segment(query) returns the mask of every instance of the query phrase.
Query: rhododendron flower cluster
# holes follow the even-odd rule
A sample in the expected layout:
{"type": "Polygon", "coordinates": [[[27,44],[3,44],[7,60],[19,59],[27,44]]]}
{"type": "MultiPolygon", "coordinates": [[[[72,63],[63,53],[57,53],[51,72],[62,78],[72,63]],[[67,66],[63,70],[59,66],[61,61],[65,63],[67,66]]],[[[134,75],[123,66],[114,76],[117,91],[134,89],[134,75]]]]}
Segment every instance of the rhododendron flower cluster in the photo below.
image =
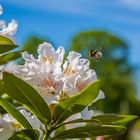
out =
{"type": "Polygon", "coordinates": [[[29,84],[35,88],[50,106],[51,103],[57,102],[60,99],[67,96],[73,95],[81,90],[96,80],[96,74],[94,70],[89,68],[89,61],[86,59],[81,58],[81,54],[73,51],[70,52],[66,59],[67,60],[64,60],[64,56],[65,52],[63,47],[60,47],[55,51],[51,44],[44,42],[45,43],[39,45],[38,50],[38,57],[36,60],[32,54],[31,55],[26,52],[22,52],[22,56],[25,61],[25,63],[26,64],[17,66],[15,74],[17,75],[24,80],[29,84]]]}

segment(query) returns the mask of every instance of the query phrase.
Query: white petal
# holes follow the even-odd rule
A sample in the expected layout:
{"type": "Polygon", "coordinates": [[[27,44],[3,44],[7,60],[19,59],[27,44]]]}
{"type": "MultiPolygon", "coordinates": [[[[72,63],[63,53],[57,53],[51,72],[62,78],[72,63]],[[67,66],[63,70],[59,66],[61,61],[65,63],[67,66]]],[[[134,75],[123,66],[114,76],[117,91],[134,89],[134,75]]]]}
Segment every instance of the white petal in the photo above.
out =
{"type": "Polygon", "coordinates": [[[67,61],[68,59],[69,63],[74,63],[72,62],[76,59],[79,59],[81,56],[81,54],[73,51],[71,51],[67,57],[67,61]]]}
{"type": "Polygon", "coordinates": [[[8,24],[8,26],[3,28],[0,32],[0,34],[4,35],[5,36],[10,37],[10,36],[15,34],[17,30],[18,25],[16,21],[14,20],[12,20],[11,23],[8,24]]]}
{"type": "MultiPolygon", "coordinates": [[[[81,127],[87,125],[84,123],[77,123],[73,124],[68,124],[64,127],[67,129],[65,130],[70,129],[78,127],[81,127]]],[[[81,119],[81,115],[82,114],[78,113],[76,114],[75,114],[71,116],[67,119],[66,118],[65,122],[69,122],[77,119],[81,119]]]]}
{"type": "Polygon", "coordinates": [[[33,55],[28,54],[28,52],[26,51],[22,53],[22,56],[25,61],[29,63],[35,62],[35,57],[34,59],[33,55]]]}
{"type": "Polygon", "coordinates": [[[58,61],[61,65],[63,62],[63,60],[65,52],[64,48],[61,46],[57,49],[56,53],[59,54],[58,60],[55,61],[58,61]]]}
{"type": "Polygon", "coordinates": [[[7,29],[8,27],[9,33],[9,35],[12,35],[16,33],[18,25],[16,21],[17,20],[12,20],[10,24],[9,22],[7,29]]]}
{"type": "Polygon", "coordinates": [[[9,62],[5,67],[5,71],[10,72],[8,73],[13,73],[16,67],[16,64],[13,62],[9,62]]]}
{"type": "Polygon", "coordinates": [[[91,119],[92,115],[93,117],[94,111],[92,110],[88,110],[88,107],[86,107],[81,113],[81,117],[84,119],[89,120],[87,119],[91,119]]]}
{"type": "MultiPolygon", "coordinates": [[[[95,115],[95,111],[94,110],[90,110],[87,106],[81,113],[81,117],[84,119],[91,119],[92,116],[95,115]]],[[[96,98],[92,103],[95,103],[97,101],[105,98],[105,96],[103,92],[103,91],[100,90],[99,93],[96,98]]]]}
{"type": "Polygon", "coordinates": [[[11,137],[13,133],[11,129],[11,124],[3,120],[0,120],[0,129],[1,127],[0,135],[0,139],[2,140],[6,140],[10,137],[11,137]]]}
{"type": "Polygon", "coordinates": [[[54,49],[50,43],[45,42],[41,44],[40,44],[38,48],[39,59],[43,57],[50,56],[53,54],[54,54],[55,50],[54,49]]]}
{"type": "Polygon", "coordinates": [[[40,121],[34,116],[29,112],[28,112],[24,109],[20,110],[20,111],[23,115],[29,122],[32,126],[33,128],[40,129],[41,124],[42,125],[40,121]]]}
{"type": "Polygon", "coordinates": [[[103,91],[101,90],[100,89],[99,93],[96,98],[93,102],[94,103],[97,101],[105,98],[105,95],[103,91]]]}

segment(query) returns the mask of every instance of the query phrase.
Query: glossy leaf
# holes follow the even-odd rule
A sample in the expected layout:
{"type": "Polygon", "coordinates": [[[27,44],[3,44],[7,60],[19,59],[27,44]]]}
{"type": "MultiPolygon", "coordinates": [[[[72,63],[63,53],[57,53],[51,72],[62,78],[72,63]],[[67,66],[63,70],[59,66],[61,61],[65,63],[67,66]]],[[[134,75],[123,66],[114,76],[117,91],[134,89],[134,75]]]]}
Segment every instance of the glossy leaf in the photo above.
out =
{"type": "Polygon", "coordinates": [[[17,45],[11,45],[3,44],[1,45],[0,43],[0,53],[5,53],[18,47],[17,45]]]}
{"type": "Polygon", "coordinates": [[[82,123],[86,123],[89,124],[87,123],[98,124],[103,124],[97,119],[95,119],[91,120],[93,119],[87,120],[79,119],[75,119],[75,120],[64,122],[66,123],[62,123],[55,128],[57,128],[61,127],[67,124],[71,124],[80,123],[80,124],[82,123]]]}
{"type": "Polygon", "coordinates": [[[21,57],[21,52],[19,51],[15,52],[11,52],[0,56],[0,65],[5,64],[18,58],[21,57]]]}
{"type": "Polygon", "coordinates": [[[38,140],[39,136],[39,132],[37,130],[33,129],[25,129],[20,131],[19,131],[14,134],[13,136],[8,139],[9,140],[38,140]]]}
{"type": "Polygon", "coordinates": [[[62,101],[60,101],[56,108],[56,113],[55,111],[56,115],[55,113],[56,116],[55,116],[58,123],[62,122],[64,120],[74,114],[80,112],[96,98],[99,92],[99,81],[97,81],[91,84],[91,85],[84,89],[79,93],[76,94],[76,95],[68,97],[68,98],[62,101]]]}
{"type": "Polygon", "coordinates": [[[25,82],[18,78],[12,74],[11,74],[4,72],[3,76],[3,80],[6,91],[7,94],[12,98],[16,100],[20,103],[27,108],[35,115],[45,124],[50,122],[51,118],[50,110],[49,109],[46,102],[43,99],[34,88],[29,85],[25,82]]]}
{"type": "Polygon", "coordinates": [[[13,41],[8,38],[4,36],[0,35],[0,53],[4,53],[9,51],[17,47],[17,45],[15,45],[13,41]]]}
{"type": "Polygon", "coordinates": [[[32,128],[32,126],[30,124],[20,112],[9,102],[0,97],[0,105],[12,116],[25,128],[32,128]]]}
{"type": "Polygon", "coordinates": [[[0,45],[4,45],[2,44],[7,45],[14,45],[14,42],[8,38],[4,36],[0,35],[0,45]]]}
{"type": "Polygon", "coordinates": [[[53,140],[57,140],[61,139],[60,140],[68,138],[90,138],[100,136],[115,135],[120,133],[126,130],[126,128],[122,126],[112,125],[86,125],[88,126],[77,127],[72,129],[66,130],[60,133],[52,138],[53,140]]]}
{"type": "Polygon", "coordinates": [[[3,84],[1,79],[0,81],[0,96],[5,93],[4,85],[3,84]]]}
{"type": "Polygon", "coordinates": [[[120,115],[106,114],[107,115],[103,115],[93,116],[91,120],[97,120],[103,124],[125,124],[137,118],[137,116],[133,115],[120,115]]]}
{"type": "Polygon", "coordinates": [[[77,119],[63,123],[57,126],[58,129],[60,127],[67,124],[82,123],[87,123],[87,124],[89,123],[103,125],[117,125],[126,124],[131,121],[139,117],[135,116],[136,115],[120,115],[106,114],[107,115],[102,115],[94,116],[89,120],[77,119]]]}

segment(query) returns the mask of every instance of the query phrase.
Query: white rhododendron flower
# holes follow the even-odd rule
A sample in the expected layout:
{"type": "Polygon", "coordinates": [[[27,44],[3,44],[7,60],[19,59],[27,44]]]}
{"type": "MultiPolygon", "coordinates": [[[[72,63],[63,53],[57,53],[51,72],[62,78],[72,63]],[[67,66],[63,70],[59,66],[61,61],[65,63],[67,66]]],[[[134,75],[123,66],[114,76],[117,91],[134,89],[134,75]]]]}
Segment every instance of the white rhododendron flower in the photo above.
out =
{"type": "Polygon", "coordinates": [[[65,61],[64,60],[63,61],[65,52],[63,47],[60,47],[55,51],[51,44],[44,42],[43,44],[39,45],[38,50],[39,57],[36,59],[31,55],[26,52],[23,53],[22,56],[25,61],[25,63],[26,64],[17,66],[16,71],[16,75],[17,75],[25,81],[36,89],[49,105],[55,101],[56,103],[63,94],[67,96],[72,95],[80,91],[88,85],[95,81],[96,79],[96,75],[95,71],[89,68],[89,61],[86,59],[81,58],[81,54],[73,51],[70,52],[65,61]]]}
{"type": "Polygon", "coordinates": [[[0,65],[0,80],[2,80],[4,70],[5,71],[11,73],[13,73],[16,66],[17,65],[13,62],[10,62],[5,65],[0,65]]]}
{"type": "Polygon", "coordinates": [[[11,36],[15,34],[17,30],[18,25],[16,21],[14,20],[12,20],[6,27],[6,23],[2,20],[3,21],[0,21],[1,28],[0,33],[1,35],[9,37],[7,36],[11,36]]]}
{"type": "MultiPolygon", "coordinates": [[[[23,129],[21,125],[12,117],[8,114],[5,114],[5,115],[1,117],[0,122],[0,139],[5,140],[7,140],[9,138],[16,132],[23,129]]],[[[34,116],[30,114],[32,113],[30,113],[25,110],[20,110],[20,111],[32,126],[34,128],[38,129],[40,133],[40,137],[44,136],[43,135],[42,128],[41,130],[42,125],[41,122],[34,116]]]]}
{"type": "Polygon", "coordinates": [[[8,140],[9,137],[12,136],[13,133],[12,128],[12,124],[2,119],[0,119],[0,138],[3,140],[8,140]]]}
{"type": "MultiPolygon", "coordinates": [[[[0,20],[0,35],[2,35],[10,38],[10,40],[15,33],[16,33],[18,25],[16,21],[14,20],[12,20],[9,24],[8,22],[8,26],[4,20],[0,20]]],[[[3,12],[3,10],[1,4],[0,7],[0,16],[3,12]]]]}

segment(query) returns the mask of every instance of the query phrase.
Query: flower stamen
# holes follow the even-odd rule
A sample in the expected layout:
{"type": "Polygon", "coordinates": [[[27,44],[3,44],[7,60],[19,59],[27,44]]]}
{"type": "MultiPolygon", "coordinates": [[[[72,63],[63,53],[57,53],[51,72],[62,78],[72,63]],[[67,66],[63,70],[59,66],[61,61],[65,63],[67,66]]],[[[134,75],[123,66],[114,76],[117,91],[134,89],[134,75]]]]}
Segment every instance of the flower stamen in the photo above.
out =
{"type": "Polygon", "coordinates": [[[46,57],[48,56],[43,56],[42,59],[43,64],[47,63],[45,62],[47,61],[51,63],[49,64],[52,64],[52,60],[53,60],[51,56],[46,57]]]}
{"type": "Polygon", "coordinates": [[[74,74],[74,70],[73,72],[72,67],[68,66],[64,72],[64,75],[69,76],[73,75],[74,74]]]}

